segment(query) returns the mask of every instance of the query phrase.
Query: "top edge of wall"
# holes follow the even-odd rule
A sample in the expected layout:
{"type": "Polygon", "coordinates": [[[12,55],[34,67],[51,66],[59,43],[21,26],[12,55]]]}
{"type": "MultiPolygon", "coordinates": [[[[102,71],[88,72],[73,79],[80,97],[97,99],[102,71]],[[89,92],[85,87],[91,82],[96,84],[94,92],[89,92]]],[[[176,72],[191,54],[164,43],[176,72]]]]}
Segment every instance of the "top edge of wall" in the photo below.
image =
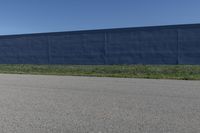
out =
{"type": "Polygon", "coordinates": [[[140,30],[153,30],[170,29],[181,29],[196,28],[200,28],[200,23],[196,23],[198,24],[184,24],[168,25],[151,26],[136,27],[132,27],[118,28],[99,29],[89,30],[81,30],[69,31],[53,32],[36,33],[21,34],[5,35],[0,35],[0,38],[5,37],[18,37],[22,36],[20,37],[27,36],[49,36],[54,35],[71,34],[77,34],[90,32],[91,33],[109,32],[120,31],[132,31],[137,30],[135,31],[140,30]]]}

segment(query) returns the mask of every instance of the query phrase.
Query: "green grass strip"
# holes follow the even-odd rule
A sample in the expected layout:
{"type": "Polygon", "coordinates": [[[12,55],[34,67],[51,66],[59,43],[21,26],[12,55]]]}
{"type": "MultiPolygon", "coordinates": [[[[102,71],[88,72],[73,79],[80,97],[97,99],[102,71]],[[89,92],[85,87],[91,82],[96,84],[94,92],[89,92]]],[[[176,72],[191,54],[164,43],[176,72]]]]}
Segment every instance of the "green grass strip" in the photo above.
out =
{"type": "Polygon", "coordinates": [[[0,73],[21,74],[30,74],[51,75],[61,75],[82,76],[89,76],[108,77],[131,78],[142,78],[163,79],[169,79],[190,80],[200,80],[200,65],[0,65],[0,73]]]}

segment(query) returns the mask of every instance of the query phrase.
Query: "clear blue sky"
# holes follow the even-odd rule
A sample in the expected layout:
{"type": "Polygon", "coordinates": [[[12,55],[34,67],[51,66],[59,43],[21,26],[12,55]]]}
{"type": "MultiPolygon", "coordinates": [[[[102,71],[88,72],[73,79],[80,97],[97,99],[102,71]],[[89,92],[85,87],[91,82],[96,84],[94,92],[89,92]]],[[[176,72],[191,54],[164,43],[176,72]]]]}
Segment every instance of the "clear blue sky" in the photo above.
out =
{"type": "Polygon", "coordinates": [[[13,34],[45,32],[64,31],[107,28],[126,27],[148,26],[157,25],[182,24],[193,23],[200,23],[200,0],[0,0],[0,34],[13,34]]]}

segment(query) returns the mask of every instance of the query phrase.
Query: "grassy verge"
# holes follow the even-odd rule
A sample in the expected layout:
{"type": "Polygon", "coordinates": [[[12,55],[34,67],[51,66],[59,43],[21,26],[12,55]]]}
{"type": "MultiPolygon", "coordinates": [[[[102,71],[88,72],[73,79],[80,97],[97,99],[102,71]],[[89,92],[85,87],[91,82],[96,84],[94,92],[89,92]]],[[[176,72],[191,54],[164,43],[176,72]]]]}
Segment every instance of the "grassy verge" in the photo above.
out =
{"type": "Polygon", "coordinates": [[[32,74],[53,75],[63,75],[84,76],[89,76],[108,77],[112,77],[133,78],[144,78],[163,79],[172,79],[193,80],[200,80],[200,66],[196,65],[195,66],[191,65],[109,65],[111,66],[97,65],[94,66],[90,65],[0,65],[0,73],[22,74],[32,74]]]}

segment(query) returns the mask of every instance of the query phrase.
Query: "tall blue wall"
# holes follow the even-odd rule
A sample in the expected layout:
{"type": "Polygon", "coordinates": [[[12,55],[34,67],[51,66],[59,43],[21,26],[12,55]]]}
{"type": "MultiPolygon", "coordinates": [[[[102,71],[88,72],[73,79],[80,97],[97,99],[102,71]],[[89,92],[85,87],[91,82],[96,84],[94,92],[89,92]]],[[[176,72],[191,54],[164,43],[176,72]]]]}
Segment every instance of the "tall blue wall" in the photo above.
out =
{"type": "Polygon", "coordinates": [[[185,25],[163,26],[132,28],[112,29],[102,30],[80,31],[69,32],[34,34],[20,35],[0,36],[0,64],[84,64],[82,65],[91,64],[154,64],[200,64],[200,24],[194,24],[192,25],[185,25]]]}

